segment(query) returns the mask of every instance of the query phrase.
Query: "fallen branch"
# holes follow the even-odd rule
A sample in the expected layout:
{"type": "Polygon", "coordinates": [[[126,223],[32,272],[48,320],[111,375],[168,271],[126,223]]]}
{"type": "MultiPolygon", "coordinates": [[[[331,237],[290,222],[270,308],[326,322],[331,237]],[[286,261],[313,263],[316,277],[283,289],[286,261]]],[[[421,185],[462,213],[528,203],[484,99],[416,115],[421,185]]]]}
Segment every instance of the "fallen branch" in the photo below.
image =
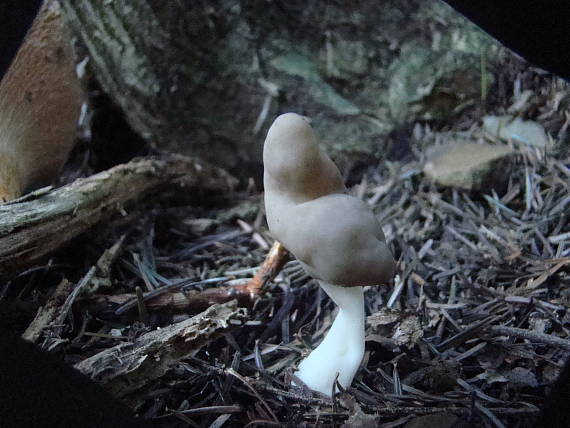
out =
{"type": "Polygon", "coordinates": [[[183,359],[195,356],[202,347],[223,334],[236,324],[240,324],[248,316],[245,308],[238,308],[236,300],[220,305],[214,305],[203,312],[187,320],[144,334],[131,343],[123,343],[99,353],[76,364],[75,368],[99,383],[104,385],[115,397],[123,397],[141,388],[164,375],[167,371],[183,359]]]}
{"type": "Polygon", "coordinates": [[[527,340],[535,344],[542,344],[561,348],[570,352],[570,341],[553,335],[540,333],[519,328],[504,326],[493,326],[489,329],[494,336],[509,336],[527,340]]]}
{"type": "MultiPolygon", "coordinates": [[[[258,295],[266,284],[274,279],[287,260],[287,250],[276,240],[263,263],[253,278],[243,284],[215,287],[202,290],[196,290],[182,291],[170,288],[168,286],[144,293],[143,298],[146,308],[150,311],[168,311],[173,313],[188,312],[197,312],[205,309],[214,304],[220,304],[235,299],[241,304],[248,304],[258,295]]],[[[101,295],[91,299],[86,299],[83,303],[83,307],[96,316],[109,319],[115,316],[124,314],[137,307],[137,299],[135,294],[131,293],[111,295],[101,295]]]]}
{"type": "Polygon", "coordinates": [[[149,204],[174,193],[182,200],[187,200],[191,197],[196,198],[202,193],[213,193],[218,194],[230,191],[235,184],[235,179],[221,169],[195,159],[177,155],[172,155],[162,159],[137,159],[87,178],[81,179],[61,188],[45,192],[37,192],[0,206],[0,276],[6,276],[34,262],[53,251],[96,224],[117,217],[126,216],[129,211],[149,204]]]}

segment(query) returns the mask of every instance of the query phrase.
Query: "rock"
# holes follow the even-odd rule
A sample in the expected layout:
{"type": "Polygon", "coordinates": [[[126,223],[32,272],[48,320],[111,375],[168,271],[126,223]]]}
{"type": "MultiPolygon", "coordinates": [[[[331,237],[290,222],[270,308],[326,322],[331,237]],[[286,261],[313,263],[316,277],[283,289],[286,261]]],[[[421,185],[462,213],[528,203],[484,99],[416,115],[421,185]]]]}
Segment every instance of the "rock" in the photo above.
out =
{"type": "Polygon", "coordinates": [[[514,118],[510,116],[486,116],[483,120],[483,129],[492,135],[506,141],[511,141],[530,146],[539,147],[545,147],[549,140],[544,128],[539,124],[533,121],[524,121],[519,118],[514,118]]]}
{"type": "Polygon", "coordinates": [[[438,146],[432,149],[432,153],[428,153],[428,160],[424,166],[424,174],[435,182],[441,185],[463,189],[480,191],[491,187],[499,190],[505,183],[509,175],[508,169],[509,159],[515,152],[512,148],[505,146],[469,143],[454,143],[438,146]]]}

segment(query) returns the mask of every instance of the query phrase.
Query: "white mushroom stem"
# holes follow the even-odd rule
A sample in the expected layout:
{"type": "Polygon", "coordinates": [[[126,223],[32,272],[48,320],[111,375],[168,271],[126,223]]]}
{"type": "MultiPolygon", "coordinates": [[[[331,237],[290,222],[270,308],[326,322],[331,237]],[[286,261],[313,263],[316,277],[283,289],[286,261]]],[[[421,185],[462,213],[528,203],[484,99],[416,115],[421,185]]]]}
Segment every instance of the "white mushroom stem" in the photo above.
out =
{"type": "Polygon", "coordinates": [[[300,363],[298,370],[295,374],[301,381],[311,389],[322,393],[328,396],[332,394],[334,381],[338,373],[338,381],[343,388],[349,387],[363,359],[365,343],[365,323],[363,287],[359,286],[351,287],[343,287],[330,284],[323,281],[319,281],[320,286],[339,307],[339,311],[329,331],[319,346],[312,351],[307,358],[300,363]]]}

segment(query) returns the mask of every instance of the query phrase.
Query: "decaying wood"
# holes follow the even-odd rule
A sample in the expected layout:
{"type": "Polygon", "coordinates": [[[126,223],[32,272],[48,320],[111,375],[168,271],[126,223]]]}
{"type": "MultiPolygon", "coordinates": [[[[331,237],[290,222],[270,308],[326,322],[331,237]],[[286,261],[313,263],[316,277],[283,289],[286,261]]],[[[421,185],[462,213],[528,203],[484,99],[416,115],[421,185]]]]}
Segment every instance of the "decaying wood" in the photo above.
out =
{"type": "Polygon", "coordinates": [[[205,311],[187,320],[142,335],[133,342],[120,344],[84,360],[74,366],[80,371],[106,387],[115,396],[122,397],[139,389],[153,380],[157,379],[182,359],[194,356],[204,346],[228,330],[234,325],[241,324],[247,315],[246,309],[238,307],[236,300],[220,305],[213,305],[205,311]]]}
{"type": "Polygon", "coordinates": [[[107,289],[112,286],[111,273],[111,269],[121,252],[126,235],[122,235],[115,244],[103,252],[95,265],[97,269],[95,275],[87,286],[87,293],[92,295],[101,289],[107,289]]]}
{"type": "Polygon", "coordinates": [[[28,265],[61,246],[94,225],[121,216],[126,216],[129,211],[174,194],[178,198],[187,201],[204,193],[222,194],[231,190],[236,181],[223,170],[193,158],[175,155],[160,159],[137,159],[102,172],[88,178],[80,179],[59,189],[30,195],[0,206],[0,276],[5,276],[28,265]]]}
{"type": "Polygon", "coordinates": [[[41,346],[45,349],[50,349],[54,343],[62,343],[61,336],[64,323],[72,306],[78,297],[85,293],[93,293],[101,288],[109,286],[111,282],[109,276],[111,268],[117,257],[125,238],[124,234],[112,247],[104,251],[97,262],[75,287],[66,279],[62,280],[53,293],[42,307],[40,307],[34,319],[22,335],[22,338],[36,344],[41,337],[46,336],[41,346]]]}
{"type": "MultiPolygon", "coordinates": [[[[248,304],[258,296],[266,284],[274,279],[281,270],[288,258],[288,251],[276,240],[263,263],[253,277],[242,284],[214,287],[202,290],[181,291],[168,286],[144,293],[145,306],[148,310],[174,313],[187,312],[195,312],[203,310],[214,304],[220,304],[235,299],[241,304],[248,304]]],[[[138,300],[136,295],[132,293],[125,294],[103,295],[96,296],[83,302],[85,308],[92,314],[105,318],[112,318],[116,315],[121,315],[138,306],[138,300]]]]}
{"type": "Polygon", "coordinates": [[[46,327],[55,320],[61,307],[65,302],[73,288],[72,284],[66,279],[63,279],[54,292],[43,306],[39,308],[35,318],[30,324],[21,337],[33,343],[37,342],[46,327]]]}
{"type": "Polygon", "coordinates": [[[77,298],[87,290],[95,277],[96,270],[96,266],[92,266],[77,285],[65,288],[60,290],[56,290],[57,296],[57,300],[52,300],[52,304],[48,308],[48,312],[45,313],[44,308],[40,308],[34,320],[25,332],[23,338],[26,339],[25,334],[36,342],[43,336],[40,347],[49,351],[53,351],[68,340],[61,337],[66,329],[66,320],[67,320],[73,305],[77,298]]]}

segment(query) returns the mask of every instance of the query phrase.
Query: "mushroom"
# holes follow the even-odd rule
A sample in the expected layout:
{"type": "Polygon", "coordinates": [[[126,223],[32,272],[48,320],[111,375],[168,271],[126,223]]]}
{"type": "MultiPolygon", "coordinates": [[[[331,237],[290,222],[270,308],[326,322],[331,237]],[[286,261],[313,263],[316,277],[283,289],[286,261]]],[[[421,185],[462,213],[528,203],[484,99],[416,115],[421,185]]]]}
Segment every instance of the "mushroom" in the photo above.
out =
{"type": "Polygon", "coordinates": [[[70,37],[66,27],[57,1],[47,0],[42,6],[17,55],[0,83],[0,203],[18,197],[26,191],[48,184],[55,178],[67,158],[73,144],[82,101],[80,84],[76,75],[72,49],[69,43],[70,37]]]}
{"type": "Polygon", "coordinates": [[[309,124],[302,116],[288,112],[275,120],[268,132],[263,151],[265,199],[266,216],[271,234],[279,241],[296,257],[308,274],[317,279],[321,287],[338,306],[339,311],[326,337],[299,365],[296,375],[307,387],[329,396],[333,394],[334,383],[338,375],[338,382],[344,390],[350,385],[362,361],[364,353],[364,335],[365,321],[363,287],[387,283],[394,274],[395,264],[380,225],[370,208],[362,201],[347,194],[340,172],[330,158],[319,148],[315,134],[309,124]]]}

